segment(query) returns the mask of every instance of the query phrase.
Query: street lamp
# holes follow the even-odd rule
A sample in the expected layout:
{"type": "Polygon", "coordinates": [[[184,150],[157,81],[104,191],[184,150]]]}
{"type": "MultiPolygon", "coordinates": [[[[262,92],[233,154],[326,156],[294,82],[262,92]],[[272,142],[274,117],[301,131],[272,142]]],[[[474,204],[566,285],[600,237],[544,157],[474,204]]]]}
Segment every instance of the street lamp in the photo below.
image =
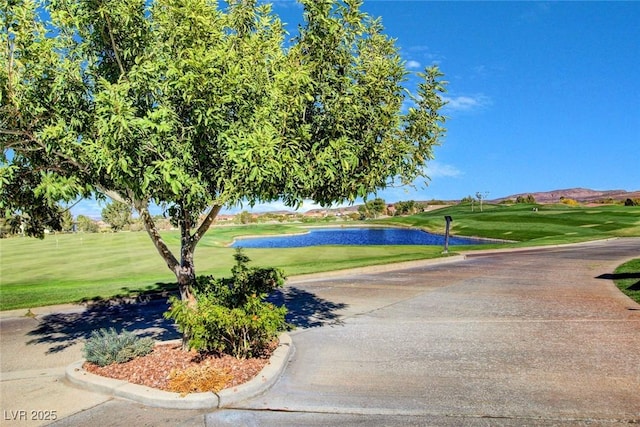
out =
{"type": "Polygon", "coordinates": [[[449,236],[450,224],[452,221],[452,217],[448,215],[444,217],[446,222],[445,235],[444,252],[442,253],[448,253],[449,236]]]}

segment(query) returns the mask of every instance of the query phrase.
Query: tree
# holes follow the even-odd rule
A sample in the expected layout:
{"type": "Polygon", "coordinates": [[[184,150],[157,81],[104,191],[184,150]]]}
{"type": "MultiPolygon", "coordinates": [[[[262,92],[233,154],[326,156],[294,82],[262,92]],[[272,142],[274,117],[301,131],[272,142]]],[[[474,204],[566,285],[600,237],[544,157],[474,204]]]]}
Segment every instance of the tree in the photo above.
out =
{"type": "Polygon", "coordinates": [[[358,218],[359,220],[363,220],[371,217],[372,216],[370,212],[368,210],[366,204],[362,205],[359,205],[357,211],[358,209],[358,218]]]}
{"type": "Polygon", "coordinates": [[[71,210],[65,209],[61,215],[62,220],[61,223],[61,230],[65,232],[69,232],[73,231],[74,227],[74,222],[73,217],[70,211],[71,210]]]}
{"type": "Polygon", "coordinates": [[[367,210],[373,214],[374,218],[378,216],[386,213],[386,203],[384,199],[378,198],[376,198],[373,200],[366,202],[367,210]]]}
{"type": "Polygon", "coordinates": [[[5,238],[12,234],[12,231],[6,219],[2,218],[0,218],[0,238],[5,238]]]}
{"type": "Polygon", "coordinates": [[[107,204],[106,208],[103,208],[101,214],[103,221],[109,224],[112,230],[116,232],[123,229],[132,223],[132,210],[131,206],[118,201],[107,204]]]}
{"type": "Polygon", "coordinates": [[[374,200],[367,201],[365,204],[358,207],[358,211],[361,219],[370,218],[375,218],[380,215],[386,213],[386,203],[384,199],[379,198],[375,198],[374,200]]]}
{"type": "Polygon", "coordinates": [[[488,192],[483,192],[485,193],[480,192],[476,192],[476,197],[480,204],[480,210],[482,213],[483,209],[483,200],[487,198],[488,192]]]}
{"type": "Polygon", "coordinates": [[[417,212],[422,208],[415,201],[411,200],[408,201],[403,201],[395,203],[395,215],[409,215],[413,214],[417,212]]]}
{"type": "Polygon", "coordinates": [[[248,224],[256,221],[252,214],[245,210],[236,215],[236,220],[241,224],[248,224]]]}
{"type": "Polygon", "coordinates": [[[466,204],[473,203],[475,199],[470,195],[467,196],[461,199],[460,203],[462,204],[466,204]]]}
{"type": "Polygon", "coordinates": [[[305,12],[299,34],[285,47],[283,26],[267,5],[256,5],[256,0],[230,0],[226,9],[211,0],[51,0],[38,5],[32,0],[16,0],[0,11],[2,56],[0,67],[1,105],[0,143],[3,149],[0,172],[0,209],[28,221],[27,234],[40,236],[44,227],[59,227],[57,203],[93,195],[125,203],[137,210],[155,247],[177,279],[182,299],[196,303],[191,289],[196,277],[194,250],[223,206],[279,200],[294,207],[307,198],[326,206],[336,202],[353,201],[393,182],[409,183],[422,174],[444,132],[442,73],[435,67],[426,68],[414,96],[403,86],[408,74],[392,39],[383,34],[381,23],[360,11],[361,0],[301,0],[305,12]],[[152,202],[164,207],[180,229],[180,253],[170,251],[148,209],[152,202]]]}
{"type": "Polygon", "coordinates": [[[516,201],[516,203],[521,204],[534,204],[536,203],[535,198],[533,195],[529,194],[525,197],[520,195],[521,196],[517,196],[516,201]]]}
{"type": "Polygon", "coordinates": [[[78,215],[76,220],[77,224],[77,230],[81,232],[95,233],[99,231],[99,227],[97,223],[90,218],[86,216],[82,215],[78,215]]]}

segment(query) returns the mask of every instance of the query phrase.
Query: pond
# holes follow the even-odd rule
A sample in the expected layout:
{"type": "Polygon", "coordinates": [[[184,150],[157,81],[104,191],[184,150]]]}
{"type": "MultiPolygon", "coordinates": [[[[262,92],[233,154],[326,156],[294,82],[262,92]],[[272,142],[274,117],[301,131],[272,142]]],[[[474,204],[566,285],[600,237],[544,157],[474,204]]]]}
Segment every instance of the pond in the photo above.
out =
{"type": "MultiPolygon", "coordinates": [[[[394,228],[362,228],[334,228],[310,229],[308,233],[293,235],[256,237],[250,238],[238,238],[230,247],[257,248],[283,248],[330,245],[444,245],[444,236],[433,234],[416,229],[394,228]]],[[[456,237],[450,236],[449,246],[482,244],[488,242],[478,239],[456,237]]]]}

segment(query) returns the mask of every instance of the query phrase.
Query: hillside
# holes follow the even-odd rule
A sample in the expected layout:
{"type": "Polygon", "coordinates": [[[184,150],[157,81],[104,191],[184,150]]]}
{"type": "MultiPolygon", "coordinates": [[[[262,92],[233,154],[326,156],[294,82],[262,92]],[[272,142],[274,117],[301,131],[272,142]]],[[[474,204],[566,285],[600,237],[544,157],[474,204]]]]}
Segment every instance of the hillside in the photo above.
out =
{"type": "Polygon", "coordinates": [[[569,198],[584,203],[605,201],[609,199],[616,200],[626,200],[627,198],[636,199],[640,199],[640,191],[610,190],[601,191],[582,188],[572,188],[570,189],[565,189],[542,192],[533,192],[516,194],[506,197],[493,200],[493,202],[498,202],[509,199],[515,200],[518,196],[525,197],[530,194],[535,198],[536,202],[541,203],[555,203],[559,202],[561,198],[569,198]]]}

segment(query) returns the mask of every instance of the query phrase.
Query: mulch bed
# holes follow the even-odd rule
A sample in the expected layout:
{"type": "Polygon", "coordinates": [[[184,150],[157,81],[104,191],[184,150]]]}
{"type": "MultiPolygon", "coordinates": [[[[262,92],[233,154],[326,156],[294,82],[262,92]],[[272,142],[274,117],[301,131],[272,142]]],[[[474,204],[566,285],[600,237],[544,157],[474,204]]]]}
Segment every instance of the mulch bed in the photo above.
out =
{"type": "Polygon", "coordinates": [[[215,369],[219,369],[230,374],[232,378],[223,388],[231,388],[247,382],[255,377],[269,361],[272,351],[260,358],[240,359],[227,355],[201,355],[195,350],[183,351],[180,344],[160,344],[149,354],[124,363],[116,363],[102,367],[86,361],[83,367],[85,370],[94,374],[167,391],[170,373],[174,370],[182,371],[189,368],[207,365],[215,369]]]}

